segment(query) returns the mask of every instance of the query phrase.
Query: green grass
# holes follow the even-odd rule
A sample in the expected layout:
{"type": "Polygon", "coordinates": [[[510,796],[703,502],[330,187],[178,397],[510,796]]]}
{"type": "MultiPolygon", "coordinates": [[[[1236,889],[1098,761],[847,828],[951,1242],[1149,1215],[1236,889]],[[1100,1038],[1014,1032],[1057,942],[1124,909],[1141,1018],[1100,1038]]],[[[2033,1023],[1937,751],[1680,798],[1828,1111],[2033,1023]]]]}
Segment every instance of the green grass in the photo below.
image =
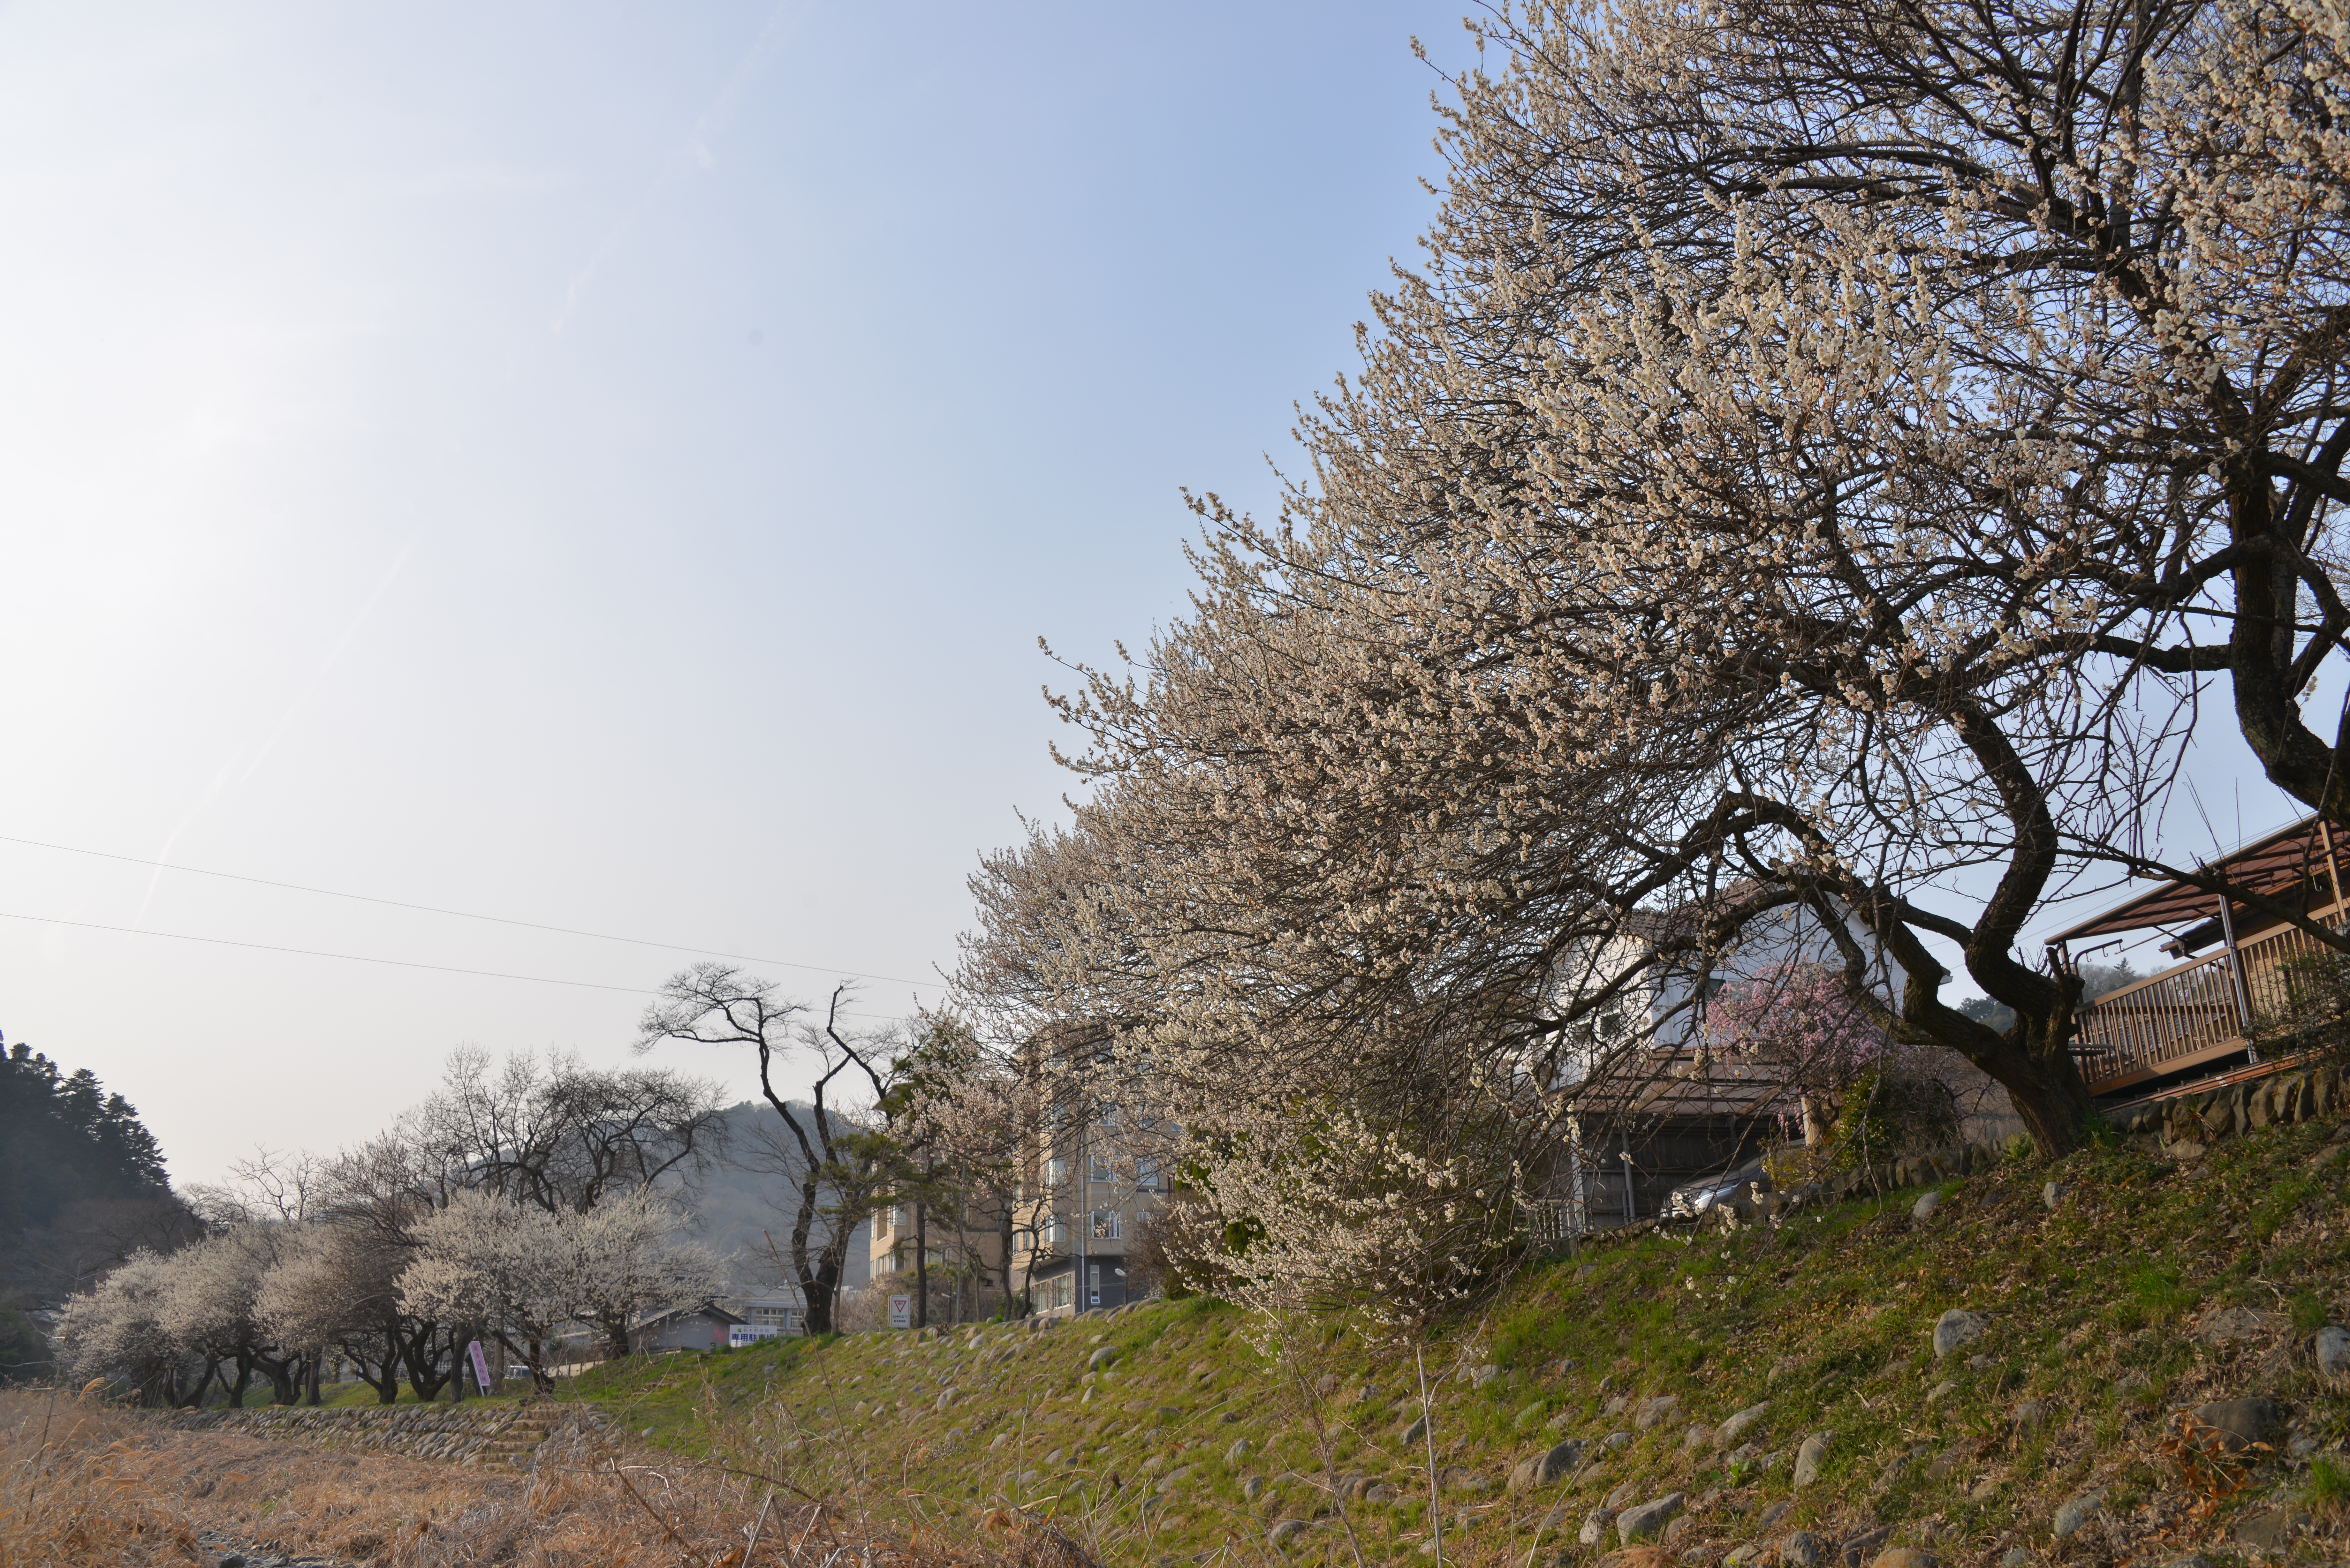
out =
{"type": "MultiPolygon", "coordinates": [[[[1632,1437],[1597,1474],[1516,1498],[1445,1479],[1445,1513],[1471,1515],[1446,1562],[1524,1564],[1541,1522],[1557,1508],[1567,1533],[1621,1481],[1639,1495],[1714,1496],[1683,1541],[1721,1547],[1765,1537],[1752,1521],[1770,1502],[1793,1504],[1770,1538],[1797,1524],[1840,1535],[1879,1521],[1949,1560],[1991,1559],[2012,1543],[2044,1550],[2054,1506],[2094,1483],[2174,1521],[2187,1518],[2156,1455],[2174,1408],[2255,1392],[2283,1399],[2328,1440],[2350,1435],[2350,1409],[2283,1347],[2293,1333],[2344,1317],[2350,1245],[2340,1168],[2316,1160],[2326,1129],[2302,1127],[2220,1142],[2202,1162],[2174,1168],[2126,1139],[2093,1146],[2053,1172],[2073,1190],[2054,1214],[2039,1202],[2048,1168],[2011,1166],[1948,1187],[1941,1212],[1920,1227],[1902,1194],[1800,1215],[1781,1228],[1600,1246],[1533,1267],[1419,1349],[1432,1384],[1439,1466],[1498,1483],[1513,1463],[1565,1438],[1632,1437]],[[2201,1311],[2231,1301],[2276,1315],[2270,1343],[2216,1349],[2193,1337],[2201,1311]],[[1686,1428],[1765,1402],[1754,1460],[1682,1447],[1686,1428]],[[1992,1331],[1969,1352],[1934,1362],[1932,1324],[1951,1305],[1991,1314],[1992,1331]],[[1788,1478],[1795,1447],[1815,1429],[1836,1434],[1819,1484],[1794,1494],[1788,1478]],[[1662,1394],[1680,1401],[1672,1418],[1640,1430],[1632,1412],[1662,1394]],[[2025,1400],[2049,1411],[2042,1427],[2018,1430],[2012,1417],[2025,1400]],[[1502,1371],[1482,1387],[1447,1376],[1489,1363],[1502,1371]]],[[[1006,1501],[1056,1519],[1105,1563],[1159,1561],[1262,1540],[1269,1522],[1335,1509],[1314,1483],[1325,1466],[1393,1488],[1389,1502],[1347,1501],[1367,1562],[1418,1563],[1428,1484],[1424,1449],[1398,1440],[1421,1399],[1411,1350],[1326,1321],[1279,1332],[1222,1303],[1196,1298],[1034,1331],[997,1325],[921,1343],[904,1334],[769,1342],[738,1352],[678,1355],[594,1368],[557,1397],[592,1399],[650,1443],[920,1518],[976,1517],[1006,1501]],[[1168,1503],[1146,1513],[1137,1500],[1174,1467],[1190,1467],[1168,1503]],[[1103,1345],[1118,1354],[1106,1374],[1087,1375],[1087,1356],[1103,1345]]],[[[1292,1544],[1291,1557],[1350,1556],[1327,1527],[1292,1544]]],[[[2311,1468],[2309,1496],[2347,1485],[2343,1469],[2311,1468]]]]}
{"type": "Polygon", "coordinates": [[[2178,1264],[2147,1260],[2128,1266],[2123,1276],[2122,1326],[2132,1328],[2167,1322],[2185,1314],[2200,1301],[2200,1293],[2185,1282],[2178,1264]]]}
{"type": "Polygon", "coordinates": [[[2350,1466],[2338,1457],[2319,1455],[2311,1463],[2304,1495],[2312,1506],[2337,1512],[2350,1508],[2350,1466]]]}

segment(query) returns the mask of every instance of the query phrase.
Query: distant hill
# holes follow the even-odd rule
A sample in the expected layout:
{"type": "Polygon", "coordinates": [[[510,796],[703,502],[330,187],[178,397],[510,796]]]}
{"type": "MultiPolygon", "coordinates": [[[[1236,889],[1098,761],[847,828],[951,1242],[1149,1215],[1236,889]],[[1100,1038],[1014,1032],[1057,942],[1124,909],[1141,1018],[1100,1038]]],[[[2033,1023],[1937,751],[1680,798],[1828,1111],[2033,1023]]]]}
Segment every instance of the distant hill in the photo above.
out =
{"type": "MultiPolygon", "coordinates": [[[[775,1248],[788,1262],[789,1231],[797,1201],[797,1189],[785,1172],[776,1170],[762,1129],[782,1132],[780,1118],[765,1103],[746,1101],[726,1110],[731,1155],[704,1172],[690,1205],[697,1223],[684,1233],[711,1245],[723,1255],[738,1254],[733,1264],[733,1290],[736,1294],[751,1294],[786,1278],[788,1272],[769,1259],[764,1233],[773,1237],[775,1248]]],[[[867,1243],[870,1227],[860,1224],[850,1250],[845,1282],[852,1287],[866,1284],[869,1276],[867,1243]]],[[[794,1110],[813,1124],[814,1107],[794,1102],[794,1110]]]]}

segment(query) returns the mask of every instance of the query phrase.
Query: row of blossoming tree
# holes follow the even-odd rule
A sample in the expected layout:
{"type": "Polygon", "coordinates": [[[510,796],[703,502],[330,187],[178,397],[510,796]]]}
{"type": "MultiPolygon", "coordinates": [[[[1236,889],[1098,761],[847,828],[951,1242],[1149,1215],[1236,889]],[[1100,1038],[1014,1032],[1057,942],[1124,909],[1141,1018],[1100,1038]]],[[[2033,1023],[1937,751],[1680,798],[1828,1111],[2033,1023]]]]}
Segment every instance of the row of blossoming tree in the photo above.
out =
{"type": "Polygon", "coordinates": [[[1362,367],[1301,417],[1304,462],[1270,523],[1202,494],[1193,607],[1122,669],[1080,668],[1058,708],[1082,738],[1066,760],[1093,782],[1073,819],[984,862],[959,990],[1007,1064],[1043,1030],[1078,1020],[1117,1044],[1083,1074],[1145,1083],[1189,1130],[1191,1265],[1266,1302],[1441,1304],[1482,1277],[1602,1056],[1654,1044],[1669,1011],[1687,1039],[1714,972],[1751,973],[1771,957],[1763,935],[1804,922],[1856,1028],[1834,1044],[1962,1057],[2002,1086],[2043,1155],[2080,1143],[2089,1100],[2068,1049],[2081,979],[2021,942],[2051,904],[2146,874],[2182,877],[2345,946],[2345,937],[2159,846],[2199,720],[2223,723],[2284,795],[2350,827],[2342,716],[2303,711],[2350,630],[2340,517],[2350,494],[2350,29],[2314,0],[1526,0],[1474,22],[1480,63],[1448,84],[1440,211],[1360,335],[1362,367]],[[1961,973],[2007,1026],[1956,1005],[1961,973]]]}
{"type": "Polygon", "coordinates": [[[378,1138],[333,1158],[263,1157],[242,1167],[234,1183],[189,1190],[204,1233],[177,1251],[140,1251],[68,1303],[56,1339],[60,1367],[68,1377],[118,1380],[147,1403],[197,1404],[216,1386],[237,1406],[258,1382],[281,1404],[317,1396],[322,1368],[338,1360],[390,1404],[405,1380],[420,1399],[462,1389],[464,1345],[478,1338],[544,1385],[559,1361],[628,1352],[629,1325],[648,1311],[704,1300],[723,1289],[723,1262],[703,1246],[676,1240],[683,1184],[722,1148],[725,1130],[715,1085],[661,1069],[597,1070],[560,1054],[546,1064],[525,1054],[494,1066],[482,1052],[459,1050],[438,1090],[378,1138]],[[584,1325],[591,1344],[565,1344],[560,1331],[584,1325]]]}

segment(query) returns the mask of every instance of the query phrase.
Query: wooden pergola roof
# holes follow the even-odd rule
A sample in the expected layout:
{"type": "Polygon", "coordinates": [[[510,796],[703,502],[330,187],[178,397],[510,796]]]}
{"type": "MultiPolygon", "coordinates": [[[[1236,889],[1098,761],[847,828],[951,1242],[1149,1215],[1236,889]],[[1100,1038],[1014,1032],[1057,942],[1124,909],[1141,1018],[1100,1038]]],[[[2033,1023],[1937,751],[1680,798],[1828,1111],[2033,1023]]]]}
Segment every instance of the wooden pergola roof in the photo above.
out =
{"type": "Polygon", "coordinates": [[[1694,1047],[1645,1047],[1622,1054],[1566,1092],[1575,1109],[1586,1115],[1642,1120],[1661,1117],[1748,1119],[1793,1108],[1794,1101],[1784,1068],[1746,1056],[1714,1054],[1702,1062],[1694,1047]]]}
{"type": "MultiPolygon", "coordinates": [[[[2314,814],[2247,845],[2208,867],[2210,871],[2252,893],[2263,896],[2293,891],[2313,877],[2324,877],[2328,869],[2325,836],[2314,814]]],[[[2219,896],[2202,888],[2174,880],[2158,886],[2050,938],[2051,942],[2073,942],[2084,938],[2196,924],[2216,915],[2219,896]]]]}

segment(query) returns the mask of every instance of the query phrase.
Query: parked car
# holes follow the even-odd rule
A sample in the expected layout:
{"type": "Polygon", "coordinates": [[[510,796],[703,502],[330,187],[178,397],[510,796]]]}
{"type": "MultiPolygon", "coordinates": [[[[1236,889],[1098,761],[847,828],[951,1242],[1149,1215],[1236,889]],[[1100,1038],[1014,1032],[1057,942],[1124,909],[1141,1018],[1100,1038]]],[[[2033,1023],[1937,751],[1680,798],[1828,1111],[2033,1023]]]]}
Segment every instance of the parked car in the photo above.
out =
{"type": "Polygon", "coordinates": [[[1718,1207],[1727,1207],[1746,1219],[1753,1216],[1752,1193],[1774,1190],[1762,1158],[1757,1158],[1726,1173],[1704,1177],[1674,1189],[1668,1196],[1662,1213],[1666,1220],[1693,1220],[1718,1207]]]}

